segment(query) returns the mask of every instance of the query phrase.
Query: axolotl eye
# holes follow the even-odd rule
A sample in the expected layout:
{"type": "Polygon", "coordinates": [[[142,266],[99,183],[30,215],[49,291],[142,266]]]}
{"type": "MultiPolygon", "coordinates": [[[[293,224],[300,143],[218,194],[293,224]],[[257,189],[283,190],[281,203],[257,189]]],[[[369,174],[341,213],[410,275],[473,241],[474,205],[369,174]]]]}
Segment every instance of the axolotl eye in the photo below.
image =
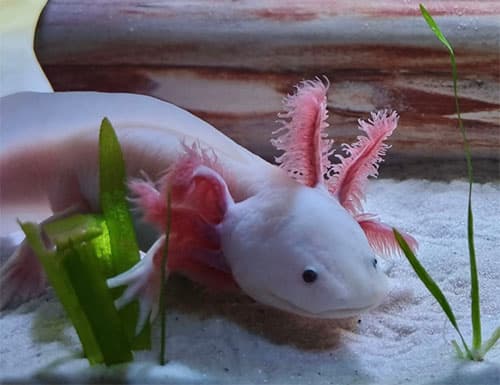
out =
{"type": "Polygon", "coordinates": [[[318,275],[316,271],[312,268],[309,268],[305,269],[302,275],[304,282],[309,283],[313,283],[318,277],[318,275]]]}
{"type": "Polygon", "coordinates": [[[377,266],[378,262],[376,258],[375,257],[372,261],[372,264],[375,269],[377,268],[377,266]]]}

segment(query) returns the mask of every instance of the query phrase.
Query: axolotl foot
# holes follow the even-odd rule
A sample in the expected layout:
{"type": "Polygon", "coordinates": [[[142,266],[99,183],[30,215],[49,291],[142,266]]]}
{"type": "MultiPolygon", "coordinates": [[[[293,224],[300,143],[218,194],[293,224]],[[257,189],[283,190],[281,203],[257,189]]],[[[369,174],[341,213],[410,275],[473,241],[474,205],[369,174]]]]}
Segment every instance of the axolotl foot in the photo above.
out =
{"type": "MultiPolygon", "coordinates": [[[[1,254],[14,250],[0,269],[0,310],[9,307],[14,307],[33,298],[40,296],[45,290],[47,284],[47,280],[42,265],[32,249],[24,238],[24,233],[11,233],[6,237],[2,237],[1,254]],[[24,239],[19,243],[20,239],[24,239]]],[[[43,226],[47,224],[74,214],[88,211],[87,205],[82,202],[78,202],[69,206],[65,209],[55,213],[41,222],[39,226],[40,235],[46,240],[44,235],[43,226]]],[[[56,205],[52,209],[59,209],[56,205]]],[[[4,254],[1,257],[3,263],[4,254]]]]}
{"type": "Polygon", "coordinates": [[[25,240],[23,241],[0,269],[0,309],[16,306],[32,298],[39,296],[45,291],[46,283],[46,278],[41,265],[36,256],[25,240]]]}
{"type": "Polygon", "coordinates": [[[161,277],[161,271],[154,266],[154,257],[164,244],[165,236],[161,236],[146,253],[141,252],[141,261],[127,271],[107,280],[108,287],[112,288],[125,285],[128,287],[119,298],[115,300],[115,306],[119,309],[131,302],[137,299],[139,303],[139,314],[136,329],[136,334],[140,333],[148,319],[153,320],[157,316],[159,300],[162,286],[161,277]]]}

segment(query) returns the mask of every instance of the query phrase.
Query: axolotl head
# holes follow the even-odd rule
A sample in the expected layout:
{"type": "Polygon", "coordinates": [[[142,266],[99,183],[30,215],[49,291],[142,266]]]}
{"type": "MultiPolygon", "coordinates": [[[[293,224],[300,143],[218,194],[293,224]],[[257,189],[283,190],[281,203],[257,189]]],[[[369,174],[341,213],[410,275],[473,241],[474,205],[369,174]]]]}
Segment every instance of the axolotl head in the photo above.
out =
{"type": "Polygon", "coordinates": [[[313,188],[296,184],[294,188],[287,187],[267,191],[236,204],[229,208],[221,230],[224,253],[234,278],[244,292],[259,302],[299,315],[320,318],[339,318],[348,317],[379,305],[386,295],[388,287],[386,276],[377,263],[377,259],[361,227],[347,211],[323,188],[313,188]]]}
{"type": "MultiPolygon", "coordinates": [[[[328,126],[327,96],[329,85],[328,79],[299,82],[295,93],[284,98],[284,112],[279,114],[281,125],[274,133],[279,135],[270,141],[282,154],[275,159],[286,178],[275,175],[271,178],[276,183],[260,189],[260,193],[230,207],[224,221],[222,236],[224,253],[236,281],[245,292],[260,302],[291,312],[311,317],[336,318],[351,316],[380,304],[388,290],[387,277],[380,269],[372,247],[384,253],[397,247],[391,228],[364,212],[362,205],[367,179],[378,175],[378,166],[389,147],[385,142],[397,126],[398,116],[396,112],[382,111],[372,113],[368,121],[359,120],[359,129],[364,132],[353,145],[343,144],[340,152],[333,145],[333,139],[329,139],[326,130],[328,126]]],[[[411,237],[406,237],[412,244],[417,245],[411,237]]]]}

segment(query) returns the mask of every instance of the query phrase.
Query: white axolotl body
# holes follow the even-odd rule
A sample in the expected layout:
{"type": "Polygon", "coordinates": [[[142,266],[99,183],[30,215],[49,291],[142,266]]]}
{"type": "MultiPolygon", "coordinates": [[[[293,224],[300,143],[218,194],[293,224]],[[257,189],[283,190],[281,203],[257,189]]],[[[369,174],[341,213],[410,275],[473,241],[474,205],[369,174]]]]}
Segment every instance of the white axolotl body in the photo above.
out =
{"type": "MultiPolygon", "coordinates": [[[[171,190],[173,219],[168,271],[181,273],[214,289],[239,288],[259,302],[304,316],[326,318],[348,317],[378,305],[387,293],[387,277],[378,267],[375,252],[387,252],[396,248],[390,228],[380,223],[374,216],[363,213],[361,203],[366,177],[374,175],[386,147],[383,141],[396,127],[397,115],[384,113],[373,114],[371,122],[361,122],[361,128],[368,134],[347,148],[351,156],[335,166],[329,162],[332,141],[325,139],[327,86],[318,80],[299,84],[296,94],[286,98],[282,135],[272,142],[283,154],[278,160],[282,167],[270,164],[237,144],[205,122],[174,105],[141,95],[82,92],[44,94],[34,93],[15,94],[0,99],[2,153],[0,159],[1,206],[37,200],[46,195],[54,213],[78,210],[98,211],[98,130],[102,117],[107,116],[115,128],[123,150],[131,189],[144,216],[161,233],[166,211],[166,192],[171,190]],[[138,179],[142,172],[152,178],[165,174],[158,182],[138,179]]],[[[163,247],[164,236],[160,236],[136,267],[108,281],[109,286],[128,285],[128,289],[116,303],[120,306],[138,297],[141,305],[141,324],[155,307],[159,291],[159,250],[163,247]]],[[[19,299],[24,300],[40,293],[44,286],[43,272],[28,247],[24,243],[1,269],[3,307],[19,299]]]]}

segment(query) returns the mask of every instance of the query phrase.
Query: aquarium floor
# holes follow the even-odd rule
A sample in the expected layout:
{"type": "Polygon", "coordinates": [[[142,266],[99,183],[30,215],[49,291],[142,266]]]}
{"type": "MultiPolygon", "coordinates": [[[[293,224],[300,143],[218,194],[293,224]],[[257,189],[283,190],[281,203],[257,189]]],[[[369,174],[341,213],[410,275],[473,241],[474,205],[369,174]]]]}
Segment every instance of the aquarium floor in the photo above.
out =
{"type": "MultiPolygon", "coordinates": [[[[159,328],[157,323],[153,329],[155,339],[153,351],[136,353],[135,363],[110,367],[98,366],[90,367],[82,355],[78,340],[61,307],[51,292],[16,309],[2,312],[0,319],[0,382],[125,383],[337,384],[367,383],[400,384],[500,384],[500,346],[490,352],[485,361],[478,363],[461,361],[455,357],[450,341],[457,337],[438,306],[416,277],[404,257],[394,257],[385,262],[391,282],[390,294],[384,304],[375,310],[352,319],[336,321],[303,319],[261,306],[242,296],[224,296],[207,293],[182,279],[172,279],[168,286],[169,302],[167,353],[170,361],[164,367],[157,365],[159,328]]],[[[469,275],[465,225],[467,184],[462,181],[443,182],[378,180],[370,183],[367,205],[368,211],[379,214],[382,220],[414,235],[420,243],[419,257],[430,273],[442,287],[455,312],[466,339],[470,341],[469,300],[469,275]]],[[[477,250],[481,289],[483,332],[488,337],[500,321],[500,182],[474,185],[474,202],[477,250]]]]}

